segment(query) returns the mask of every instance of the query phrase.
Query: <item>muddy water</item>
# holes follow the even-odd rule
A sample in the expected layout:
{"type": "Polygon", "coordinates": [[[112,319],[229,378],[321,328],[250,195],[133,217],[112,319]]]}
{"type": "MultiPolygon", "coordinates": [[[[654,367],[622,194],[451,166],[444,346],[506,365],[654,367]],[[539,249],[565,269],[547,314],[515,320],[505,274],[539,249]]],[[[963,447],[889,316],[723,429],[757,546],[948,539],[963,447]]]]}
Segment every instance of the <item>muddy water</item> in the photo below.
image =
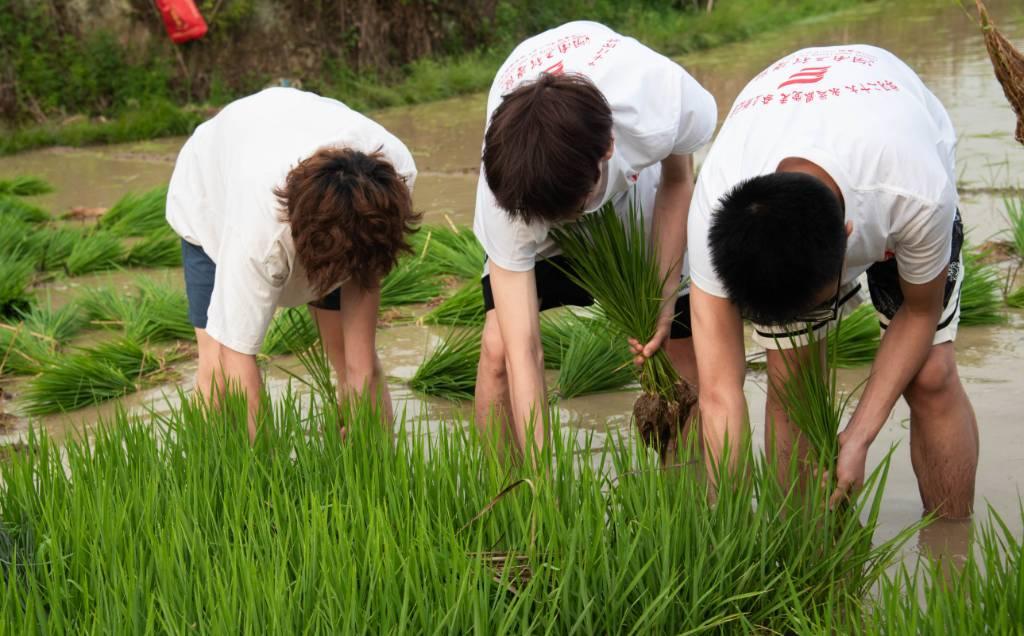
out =
{"type": "MultiPolygon", "coordinates": [[[[973,242],[980,243],[1004,229],[1002,194],[1023,186],[1024,149],[1012,141],[1013,116],[995,80],[975,25],[949,0],[905,0],[874,3],[866,8],[797,25],[745,43],[683,58],[682,63],[715,95],[723,116],[743,84],[764,66],[793,49],[814,45],[869,43],[890,49],[916,69],[947,107],[960,136],[958,155],[963,214],[973,242]]],[[[981,435],[981,460],[976,504],[981,511],[990,503],[1019,531],[1018,492],[1024,481],[1024,436],[1019,429],[1021,396],[1024,392],[1024,315],[1011,312],[1008,324],[997,328],[962,328],[957,343],[960,371],[978,417],[981,435]]],[[[375,113],[376,118],[411,146],[421,173],[414,198],[430,222],[448,217],[459,223],[471,222],[486,96],[474,95],[442,102],[375,113]]],[[[107,147],[82,149],[48,149],[0,159],[0,175],[37,174],[55,183],[58,192],[39,198],[41,203],[60,213],[73,206],[108,206],[125,192],[166,184],[181,138],[107,147]]],[[[875,464],[893,444],[898,444],[884,501],[883,532],[890,535],[919,518],[920,504],[909,459],[907,406],[900,401],[874,446],[868,463],[875,464]]],[[[380,334],[381,349],[398,409],[415,416],[425,411],[436,421],[454,413],[451,406],[435,400],[421,400],[402,385],[440,335],[440,331],[409,325],[384,329],[380,334]]],[[[599,443],[607,432],[626,426],[634,393],[626,391],[564,401],[560,406],[562,420],[582,431],[591,430],[599,443]]],[[[989,0],[990,9],[1004,31],[1019,44],[1024,44],[1024,5],[1017,0],[989,0]]],[[[946,522],[920,535],[921,545],[962,551],[969,526],[946,522]]],[[[56,436],[87,428],[100,417],[112,413],[110,404],[42,422],[56,436]]],[[[752,371],[746,388],[756,440],[762,436],[765,377],[752,371]]],[[[178,386],[168,385],[129,397],[126,404],[166,409],[165,396],[173,403],[178,386]]],[[[101,279],[79,278],[55,285],[50,292],[56,302],[101,279]]],[[[282,390],[289,376],[272,365],[266,373],[272,391],[282,390]]],[[[867,370],[843,372],[842,383],[849,390],[861,383],[867,370]]],[[[192,366],[181,366],[181,387],[189,388],[192,366]]],[[[4,435],[9,440],[25,434],[23,420],[4,435]]]]}

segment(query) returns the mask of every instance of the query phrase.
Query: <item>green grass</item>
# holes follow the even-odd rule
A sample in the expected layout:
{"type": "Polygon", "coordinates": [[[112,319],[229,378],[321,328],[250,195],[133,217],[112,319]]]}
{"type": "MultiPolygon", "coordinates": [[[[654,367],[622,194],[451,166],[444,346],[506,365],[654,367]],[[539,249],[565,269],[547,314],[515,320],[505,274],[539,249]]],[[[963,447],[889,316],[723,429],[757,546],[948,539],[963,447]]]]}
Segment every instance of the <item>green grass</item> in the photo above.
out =
{"type": "Polygon", "coordinates": [[[480,344],[481,334],[479,328],[478,329],[454,330],[444,336],[424,360],[408,383],[412,389],[424,394],[454,401],[473,399],[480,353],[480,344]]]}
{"type": "Polygon", "coordinates": [[[101,271],[116,269],[122,264],[125,254],[125,249],[118,237],[106,231],[101,230],[83,235],[70,252],[65,263],[65,268],[70,276],[74,276],[101,271]]]}
{"type": "Polygon", "coordinates": [[[9,195],[21,197],[45,194],[52,192],[54,189],[52,185],[43,179],[35,176],[24,175],[8,179],[0,179],[0,195],[9,195]]]}
{"type": "Polygon", "coordinates": [[[64,268],[75,247],[83,238],[83,234],[79,230],[63,227],[48,227],[40,231],[40,247],[38,259],[38,266],[40,270],[58,270],[64,268]]]}
{"type": "Polygon", "coordinates": [[[544,364],[546,369],[559,369],[572,340],[572,336],[579,325],[584,319],[570,310],[559,311],[550,310],[540,314],[540,335],[544,356],[544,364]]]}
{"type": "Polygon", "coordinates": [[[1009,242],[1012,249],[1019,260],[1024,260],[1024,197],[1019,196],[1017,197],[1004,197],[1003,201],[1004,205],[1005,214],[1009,227],[1006,231],[1009,236],[1009,242]]]}
{"type": "Polygon", "coordinates": [[[26,260],[36,263],[40,261],[42,257],[43,244],[41,240],[43,234],[34,226],[16,219],[4,220],[0,224],[0,254],[9,259],[26,260]]]}
{"type": "Polygon", "coordinates": [[[156,268],[181,267],[182,263],[182,256],[181,239],[175,234],[166,230],[157,230],[150,233],[140,240],[129,247],[124,260],[125,265],[131,267],[156,268]]]}
{"type": "MultiPolygon", "coordinates": [[[[585,215],[575,223],[554,229],[552,233],[571,265],[565,272],[567,276],[590,293],[601,307],[616,332],[647,342],[654,335],[663,307],[662,291],[665,281],[659,271],[657,252],[645,236],[641,212],[631,206],[629,218],[623,223],[610,203],[596,213],[585,215]]],[[[675,386],[680,379],[664,350],[660,350],[643,364],[639,374],[640,384],[646,394],[659,396],[671,402],[676,399],[675,386]]]]}
{"type": "Polygon", "coordinates": [[[319,339],[318,329],[306,306],[280,309],[276,314],[269,327],[263,343],[261,352],[266,355],[277,355],[292,354],[307,350],[319,339]]]}
{"type": "Polygon", "coordinates": [[[13,196],[0,194],[0,221],[7,222],[11,220],[16,220],[34,224],[46,222],[52,220],[52,216],[49,213],[38,206],[31,204],[13,196]]]}
{"type": "Polygon", "coordinates": [[[483,326],[485,316],[483,295],[478,281],[472,280],[462,285],[451,297],[446,299],[422,317],[423,323],[430,325],[463,326],[483,326]]]}
{"type": "Polygon", "coordinates": [[[1020,309],[1020,308],[1024,308],[1024,287],[1021,287],[1010,293],[1006,297],[1006,303],[1008,307],[1020,309]]]}
{"type": "Polygon", "coordinates": [[[625,339],[618,335],[607,321],[597,319],[573,317],[566,320],[576,322],[572,328],[568,346],[565,350],[555,388],[560,396],[567,399],[584,395],[621,389],[634,381],[635,377],[631,352],[625,339]]]}
{"type": "Polygon", "coordinates": [[[79,304],[72,302],[58,309],[54,309],[50,306],[45,307],[37,305],[19,316],[25,327],[29,332],[42,335],[53,340],[57,345],[62,345],[68,342],[85,328],[88,321],[79,304]]]}
{"type": "Polygon", "coordinates": [[[6,375],[27,376],[34,375],[40,372],[55,359],[55,341],[42,337],[44,334],[33,332],[30,327],[20,323],[0,323],[0,376],[6,375]]]}
{"type": "Polygon", "coordinates": [[[1007,319],[1002,311],[1002,287],[998,270],[994,266],[981,263],[981,256],[974,250],[965,249],[962,253],[965,271],[961,289],[961,311],[960,324],[966,326],[1001,324],[1007,319]]]}
{"type": "Polygon", "coordinates": [[[485,253],[470,227],[464,226],[457,226],[451,223],[447,226],[441,225],[424,225],[414,236],[414,249],[440,273],[459,277],[465,279],[479,279],[483,272],[485,253]]]}
{"type": "Polygon", "coordinates": [[[117,201],[99,220],[100,227],[117,236],[145,236],[168,228],[165,216],[167,186],[161,186],[143,193],[129,193],[117,201]]]}
{"type": "Polygon", "coordinates": [[[869,303],[860,306],[842,319],[841,328],[831,330],[828,335],[828,348],[835,353],[832,362],[837,368],[852,368],[872,364],[880,344],[880,326],[873,306],[869,303]]]}
{"type": "Polygon", "coordinates": [[[22,394],[22,409],[27,415],[38,416],[71,411],[127,394],[136,390],[145,376],[159,369],[163,362],[127,337],[92,347],[80,349],[70,355],[57,357],[46,364],[40,373],[29,381],[22,394]]]}
{"type": "Polygon", "coordinates": [[[709,499],[706,479],[693,470],[664,471],[649,454],[613,434],[602,449],[575,435],[557,435],[537,463],[543,470],[498,465],[466,434],[467,422],[401,422],[394,437],[364,404],[355,410],[342,442],[330,411],[331,394],[314,396],[313,403],[288,393],[263,409],[257,441],[251,447],[244,431],[245,405],[233,395],[212,409],[187,400],[164,415],[118,415],[85,441],[69,440],[63,448],[36,430],[27,438],[27,450],[0,464],[0,505],[10,576],[1,590],[0,620],[6,633],[90,632],[303,633],[659,634],[664,633],[792,633],[797,626],[794,606],[809,614],[849,615],[866,610],[863,603],[908,534],[872,545],[884,470],[857,501],[863,521],[806,505],[778,486],[774,470],[744,450],[739,481],[723,473],[717,498],[709,499]]]}
{"type": "Polygon", "coordinates": [[[385,308],[411,304],[426,303],[441,295],[443,288],[436,271],[431,265],[419,256],[404,256],[381,282],[381,307],[385,308]]]}

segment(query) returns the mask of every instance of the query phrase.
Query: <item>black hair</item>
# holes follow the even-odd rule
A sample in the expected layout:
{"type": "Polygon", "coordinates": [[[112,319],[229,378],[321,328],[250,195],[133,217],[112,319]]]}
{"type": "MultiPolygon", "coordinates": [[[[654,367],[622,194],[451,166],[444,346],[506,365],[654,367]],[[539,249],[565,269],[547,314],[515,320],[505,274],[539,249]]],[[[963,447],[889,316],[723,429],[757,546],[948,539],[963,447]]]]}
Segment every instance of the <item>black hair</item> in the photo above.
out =
{"type": "Polygon", "coordinates": [[[745,317],[759,324],[779,324],[791,321],[802,312],[813,308],[816,300],[826,286],[835,285],[842,269],[846,245],[844,214],[840,200],[829,187],[819,179],[804,173],[780,172],[755,177],[740,183],[721,198],[709,230],[709,245],[712,264],[731,300],[745,317]]]}

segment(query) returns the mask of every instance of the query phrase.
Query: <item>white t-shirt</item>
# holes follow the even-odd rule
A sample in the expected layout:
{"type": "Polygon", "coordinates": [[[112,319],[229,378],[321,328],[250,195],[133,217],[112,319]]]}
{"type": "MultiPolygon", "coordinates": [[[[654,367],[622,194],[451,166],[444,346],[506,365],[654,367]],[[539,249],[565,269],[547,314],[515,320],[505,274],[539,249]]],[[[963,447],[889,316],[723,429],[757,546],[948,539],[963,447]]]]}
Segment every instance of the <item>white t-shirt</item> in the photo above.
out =
{"type": "Polygon", "coordinates": [[[296,256],[289,225],[281,219],[283,208],[273,193],[293,167],[322,147],[352,148],[369,154],[379,149],[412,189],[416,174],[413,158],[403,143],[378,124],[337,101],[294,89],[272,88],[231,103],[210,120],[199,126],[179,153],[168,191],[167,219],[172,228],[188,242],[201,246],[217,266],[206,331],[218,342],[240,353],[257,354],[277,306],[297,306],[317,299],[296,256]]]}
{"type": "MultiPolygon", "coordinates": [[[[799,156],[820,166],[831,176],[842,192],[847,220],[854,224],[848,243],[844,283],[853,280],[874,263],[896,257],[901,278],[916,285],[935,279],[949,264],[953,221],[958,203],[955,168],[955,129],[942,105],[908,66],[886,50],[865,45],[802,49],[779,60],[754,78],[738,96],[701,168],[688,220],[689,253],[692,281],[704,291],[723,298],[728,296],[713,268],[707,243],[709,228],[721,197],[744,179],[774,172],[782,159],[799,156]]],[[[751,245],[751,249],[771,249],[764,245],[751,245]]]]}
{"type": "MultiPolygon", "coordinates": [[[[710,140],[718,119],[714,98],[679,65],[631,38],[623,36],[598,23],[580,21],[568,23],[530,38],[519,45],[501,67],[490,90],[487,107],[488,121],[506,94],[543,73],[574,73],[588,77],[602,93],[610,105],[613,118],[614,153],[608,164],[607,186],[600,205],[634,185],[641,171],[673,154],[691,154],[710,140]]],[[[474,219],[474,231],[491,261],[510,271],[527,271],[533,268],[536,260],[558,252],[548,235],[549,226],[542,222],[528,224],[510,218],[505,210],[499,206],[489,188],[481,164],[474,219]]]]}

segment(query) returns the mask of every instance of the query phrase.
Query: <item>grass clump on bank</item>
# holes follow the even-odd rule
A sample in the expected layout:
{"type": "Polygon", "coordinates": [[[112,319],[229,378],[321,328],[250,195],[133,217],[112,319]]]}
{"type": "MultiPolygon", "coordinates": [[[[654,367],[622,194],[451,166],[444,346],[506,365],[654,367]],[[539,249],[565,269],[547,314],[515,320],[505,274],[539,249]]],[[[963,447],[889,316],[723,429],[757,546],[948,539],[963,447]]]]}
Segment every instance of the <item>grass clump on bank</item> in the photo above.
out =
{"type": "Polygon", "coordinates": [[[424,394],[454,401],[469,400],[473,399],[480,355],[480,345],[481,333],[479,329],[468,329],[459,331],[452,331],[442,338],[438,344],[424,360],[408,383],[411,389],[424,394]]]}
{"type": "Polygon", "coordinates": [[[63,449],[36,431],[30,435],[27,452],[0,464],[0,509],[9,543],[8,582],[1,591],[0,621],[10,633],[71,632],[165,631],[293,633],[679,633],[792,633],[796,627],[792,607],[840,619],[863,611],[868,590],[877,583],[907,534],[873,545],[881,480],[871,480],[857,504],[864,520],[835,515],[817,505],[792,513],[803,502],[778,486],[774,470],[743,449],[741,479],[722,474],[718,496],[710,499],[707,481],[694,470],[663,471],[649,455],[613,435],[601,449],[558,434],[537,463],[544,469],[508,468],[492,461],[457,420],[429,430],[419,422],[400,422],[396,437],[365,404],[354,409],[343,441],[330,411],[331,393],[300,400],[290,392],[263,409],[257,441],[251,447],[244,432],[245,404],[231,395],[212,408],[187,400],[164,415],[118,415],[86,441],[71,440],[63,449]]]}

